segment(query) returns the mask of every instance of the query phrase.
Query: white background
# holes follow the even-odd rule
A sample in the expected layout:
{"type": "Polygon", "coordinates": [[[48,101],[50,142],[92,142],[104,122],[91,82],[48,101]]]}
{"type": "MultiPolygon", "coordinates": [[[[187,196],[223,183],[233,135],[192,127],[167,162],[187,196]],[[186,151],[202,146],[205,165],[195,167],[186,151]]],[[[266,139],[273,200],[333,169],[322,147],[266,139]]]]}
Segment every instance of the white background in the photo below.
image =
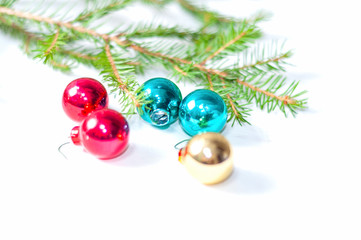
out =
{"type": "MultiPolygon", "coordinates": [[[[261,9],[274,13],[272,19],[261,25],[267,39],[287,40],[287,48],[294,49],[295,54],[290,61],[294,66],[289,67],[287,75],[291,80],[301,80],[299,90],[308,90],[308,109],[299,113],[296,118],[284,118],[282,113],[268,113],[256,110],[249,119],[253,126],[226,128],[223,134],[231,143],[235,152],[235,170],[229,180],[214,186],[204,186],[191,177],[177,160],[177,150],[172,146],[188,137],[177,123],[164,131],[151,127],[136,116],[129,120],[131,131],[130,147],[121,157],[108,161],[97,160],[78,147],[66,144],[62,150],[68,159],[64,158],[57,150],[61,144],[68,141],[69,132],[75,124],[65,116],[61,106],[61,96],[66,85],[75,78],[86,76],[100,79],[96,71],[80,67],[73,75],[64,75],[26,57],[19,48],[19,43],[0,33],[0,240],[19,239],[110,239],[263,239],[361,239],[360,152],[360,53],[360,16],[356,1],[288,1],[284,0],[260,1],[227,0],[223,1],[202,1],[210,8],[232,16],[246,17],[261,9]]],[[[176,7],[162,13],[132,7],[119,13],[119,19],[126,22],[128,18],[157,20],[168,19],[171,24],[177,19],[187,26],[194,24],[191,18],[176,7]]],[[[168,75],[155,69],[138,78],[140,83],[152,77],[168,75]]],[[[111,96],[110,108],[119,109],[117,101],[111,96]]],[[[180,84],[184,97],[191,89],[180,84]]]]}

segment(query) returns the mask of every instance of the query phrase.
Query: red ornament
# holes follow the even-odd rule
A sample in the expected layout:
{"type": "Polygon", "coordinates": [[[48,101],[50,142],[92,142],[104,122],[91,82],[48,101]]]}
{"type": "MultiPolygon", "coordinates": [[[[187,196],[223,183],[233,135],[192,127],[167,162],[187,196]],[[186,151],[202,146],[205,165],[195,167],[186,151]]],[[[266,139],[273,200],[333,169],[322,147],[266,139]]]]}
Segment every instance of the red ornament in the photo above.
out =
{"type": "Polygon", "coordinates": [[[129,127],[125,118],[119,113],[113,110],[107,109],[103,109],[94,112],[84,119],[84,120],[79,127],[74,127],[71,132],[71,139],[75,145],[81,145],[90,153],[101,159],[109,159],[117,157],[126,150],[129,138],[129,127]]]}
{"type": "Polygon", "coordinates": [[[90,113],[96,110],[107,108],[108,104],[108,95],[103,85],[99,82],[91,78],[79,78],[69,83],[65,90],[63,94],[62,105],[65,112],[73,121],[79,122],[83,120],[90,113]]]}

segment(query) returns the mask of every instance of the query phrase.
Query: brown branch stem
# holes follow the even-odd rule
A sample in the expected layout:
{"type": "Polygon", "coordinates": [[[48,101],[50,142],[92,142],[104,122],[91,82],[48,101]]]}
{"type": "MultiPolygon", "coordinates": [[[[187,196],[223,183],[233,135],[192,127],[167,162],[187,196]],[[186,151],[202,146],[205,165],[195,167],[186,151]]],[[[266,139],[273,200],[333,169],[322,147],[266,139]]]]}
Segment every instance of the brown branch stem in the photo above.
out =
{"type": "Polygon", "coordinates": [[[210,60],[219,54],[227,48],[233,44],[241,39],[246,33],[247,32],[243,32],[241,33],[231,40],[222,46],[216,51],[205,59],[205,60],[200,63],[200,65],[203,65],[210,60]]]}
{"type": "MultiPolygon", "coordinates": [[[[90,12],[89,13],[82,16],[71,22],[78,21],[83,21],[85,19],[90,17],[96,13],[102,11],[100,10],[96,11],[90,12]]],[[[123,2],[118,2],[111,4],[106,7],[108,8],[112,8],[117,6],[123,4],[123,2]]]]}
{"type": "Polygon", "coordinates": [[[58,29],[51,44],[47,50],[46,50],[44,54],[45,56],[49,54],[50,54],[50,53],[54,48],[56,44],[57,40],[58,42],[59,33],[60,35],[60,30],[58,29]]]}
{"type": "Polygon", "coordinates": [[[30,14],[30,13],[13,10],[5,7],[0,7],[0,13],[12,16],[15,16],[20,18],[32,20],[58,26],[58,27],[62,27],[82,33],[88,34],[92,36],[101,38],[107,41],[111,40],[112,41],[116,42],[118,44],[123,46],[127,44],[125,41],[122,41],[118,38],[106,34],[102,34],[95,31],[81,26],[77,26],[69,22],[64,22],[55,20],[51,18],[30,14]]]}
{"type": "Polygon", "coordinates": [[[136,51],[152,56],[161,58],[171,60],[185,64],[189,64],[194,66],[202,71],[222,76],[226,76],[226,74],[218,70],[205,68],[204,66],[198,64],[194,64],[191,62],[184,59],[174,57],[170,56],[160,53],[156,52],[152,52],[136,44],[129,41],[125,41],[121,40],[117,37],[106,34],[102,34],[90,29],[80,26],[76,26],[71,23],[67,22],[57,21],[53,19],[22,12],[3,7],[0,7],[0,13],[1,13],[26,19],[42,22],[67,28],[81,33],[85,33],[95,37],[99,37],[106,41],[112,41],[122,46],[127,46],[131,48],[136,51]]]}
{"type": "MultiPolygon", "coordinates": [[[[27,31],[18,25],[14,23],[11,23],[10,26],[15,29],[22,32],[24,34],[26,38],[25,45],[25,52],[28,53],[29,53],[29,46],[31,41],[41,41],[45,40],[36,35],[32,33],[27,31]]],[[[90,60],[94,61],[98,59],[97,58],[93,56],[87,55],[79,52],[62,49],[56,49],[59,51],[63,53],[87,60],[90,60]]],[[[9,25],[4,18],[0,16],[0,21],[4,23],[5,24],[9,25]]],[[[133,64],[137,65],[140,63],[135,63],[133,64]]]]}
{"type": "MultiPolygon", "coordinates": [[[[184,0],[177,0],[178,3],[184,8],[191,12],[201,14],[203,15],[203,19],[205,22],[209,22],[210,19],[212,14],[211,12],[204,10],[192,4],[188,1],[184,0]]],[[[228,18],[220,16],[217,16],[217,20],[220,22],[224,22],[227,23],[232,21],[228,18]]]]}
{"type": "Polygon", "coordinates": [[[110,47],[108,43],[106,43],[105,48],[106,55],[109,62],[111,66],[113,72],[116,78],[116,79],[120,84],[120,88],[131,98],[134,103],[136,107],[139,107],[140,105],[136,98],[134,96],[129,90],[124,83],[120,77],[119,73],[116,67],[114,60],[110,51],[110,47]]]}
{"type": "Polygon", "coordinates": [[[51,59],[50,64],[57,68],[63,68],[64,69],[69,68],[69,65],[60,63],[53,60],[52,61],[51,59]]]}
{"type": "Polygon", "coordinates": [[[184,76],[185,76],[189,75],[185,72],[175,64],[174,63],[173,68],[184,76]]]}
{"type": "Polygon", "coordinates": [[[286,58],[287,58],[288,54],[286,53],[280,56],[261,61],[258,61],[252,64],[246,65],[243,66],[239,68],[239,70],[243,70],[245,69],[254,67],[260,65],[269,63],[274,62],[278,62],[283,59],[286,58]]]}
{"type": "Polygon", "coordinates": [[[134,43],[132,43],[128,46],[134,50],[147,55],[161,58],[166,59],[170,61],[174,61],[179,63],[191,65],[195,67],[204,72],[221,76],[225,77],[227,74],[218,70],[207,68],[199,64],[195,64],[190,61],[180,58],[174,57],[157,52],[152,52],[134,43]]]}
{"type": "MultiPolygon", "coordinates": [[[[58,21],[51,18],[38,16],[32,14],[14,10],[4,7],[0,7],[0,14],[5,14],[11,16],[15,16],[19,18],[27,19],[46,23],[60,27],[62,27],[82,33],[88,34],[92,36],[102,38],[106,42],[112,41],[117,44],[121,46],[125,46],[130,48],[138,52],[151,56],[160,58],[165,59],[169,61],[174,61],[183,64],[191,65],[197,68],[201,71],[210,74],[217,75],[221,77],[226,77],[229,75],[227,73],[215,69],[207,68],[200,64],[195,64],[185,59],[170,56],[157,52],[153,52],[146,49],[128,40],[121,40],[116,36],[112,36],[107,34],[103,34],[99,33],[94,30],[86,28],[81,26],[77,26],[71,23],[67,22],[58,21]]],[[[240,84],[250,88],[261,93],[281,101],[285,104],[296,104],[297,101],[286,96],[277,96],[271,93],[256,87],[246,82],[239,80],[236,81],[240,84]]],[[[139,106],[138,102],[132,94],[124,86],[124,84],[121,80],[118,72],[116,70],[114,73],[117,77],[123,87],[124,91],[127,92],[137,106],[139,106]]],[[[213,59],[213,57],[221,52],[223,48],[224,48],[243,37],[245,33],[242,33],[234,39],[211,55],[213,59]]],[[[108,49],[108,58],[113,61],[113,64],[115,68],[114,62],[110,53],[109,46],[110,45],[106,45],[106,49],[108,49]]]]}
{"type": "Polygon", "coordinates": [[[12,27],[13,28],[17,30],[19,30],[23,32],[27,37],[31,38],[35,38],[37,36],[32,33],[28,32],[24,29],[14,23],[9,24],[6,20],[6,19],[0,16],[0,20],[2,23],[12,27]]]}
{"type": "Polygon", "coordinates": [[[284,103],[285,105],[290,104],[292,105],[297,103],[297,101],[296,100],[291,98],[288,96],[278,96],[272,93],[256,87],[246,82],[239,79],[236,81],[240,84],[252,89],[253,90],[261,93],[265,95],[278,100],[284,103]]]}
{"type": "MultiPolygon", "coordinates": [[[[232,110],[234,113],[236,118],[239,118],[239,114],[240,115],[237,110],[232,98],[231,97],[228,93],[227,95],[226,95],[230,103],[232,110]]],[[[225,82],[223,78],[221,78],[222,84],[223,84],[223,88],[226,89],[225,82]]]]}
{"type": "Polygon", "coordinates": [[[207,74],[207,79],[210,85],[210,88],[213,92],[214,90],[213,84],[210,74],[207,74]]]}
{"type": "Polygon", "coordinates": [[[76,57],[81,58],[87,60],[94,61],[98,59],[97,57],[92,56],[84,54],[79,52],[67,50],[63,50],[61,49],[59,50],[65,54],[68,54],[73,56],[76,57]]]}

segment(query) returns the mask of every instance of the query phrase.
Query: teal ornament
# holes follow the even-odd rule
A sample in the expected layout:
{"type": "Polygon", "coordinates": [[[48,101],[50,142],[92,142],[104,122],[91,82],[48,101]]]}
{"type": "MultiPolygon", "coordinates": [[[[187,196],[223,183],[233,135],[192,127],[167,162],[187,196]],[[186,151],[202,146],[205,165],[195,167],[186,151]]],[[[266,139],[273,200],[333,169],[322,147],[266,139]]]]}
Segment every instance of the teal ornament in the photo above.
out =
{"type": "Polygon", "coordinates": [[[226,123],[227,119],[227,108],[224,101],[218,94],[213,91],[204,89],[200,89],[192,92],[184,98],[179,107],[179,115],[180,123],[183,129],[188,135],[193,136],[200,133],[207,132],[220,132],[224,127],[226,123]]]}
{"type": "Polygon", "coordinates": [[[178,119],[179,112],[179,105],[182,100],[182,96],[180,91],[178,87],[171,81],[165,78],[154,78],[145,82],[140,88],[137,95],[143,94],[146,103],[138,107],[137,110],[141,117],[146,121],[157,127],[162,128],[167,128],[178,119]]]}

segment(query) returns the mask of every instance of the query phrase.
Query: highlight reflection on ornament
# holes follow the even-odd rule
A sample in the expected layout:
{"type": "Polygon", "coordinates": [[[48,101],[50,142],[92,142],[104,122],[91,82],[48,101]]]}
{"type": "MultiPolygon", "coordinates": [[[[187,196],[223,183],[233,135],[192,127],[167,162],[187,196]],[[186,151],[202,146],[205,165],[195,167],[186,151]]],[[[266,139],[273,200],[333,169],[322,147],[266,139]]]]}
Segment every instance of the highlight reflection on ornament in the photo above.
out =
{"type": "Polygon", "coordinates": [[[231,146],[227,140],[219,133],[207,132],[195,136],[189,141],[185,147],[180,150],[179,155],[179,161],[185,166],[189,173],[200,181],[205,184],[215,184],[223,181],[231,175],[233,168],[233,154],[231,146]]]}
{"type": "Polygon", "coordinates": [[[108,104],[108,95],[105,88],[101,83],[94,79],[90,78],[79,78],[69,83],[65,89],[63,94],[62,103],[63,108],[65,113],[73,120],[77,122],[80,122],[87,116],[92,112],[100,109],[107,108],[108,104]]]}
{"type": "Polygon", "coordinates": [[[103,109],[94,112],[84,119],[80,126],[74,127],[71,132],[71,139],[75,145],[82,145],[86,151],[101,159],[109,159],[117,157],[125,151],[127,147],[129,139],[129,126],[125,118],[121,114],[116,111],[108,109],[103,109]]]}

